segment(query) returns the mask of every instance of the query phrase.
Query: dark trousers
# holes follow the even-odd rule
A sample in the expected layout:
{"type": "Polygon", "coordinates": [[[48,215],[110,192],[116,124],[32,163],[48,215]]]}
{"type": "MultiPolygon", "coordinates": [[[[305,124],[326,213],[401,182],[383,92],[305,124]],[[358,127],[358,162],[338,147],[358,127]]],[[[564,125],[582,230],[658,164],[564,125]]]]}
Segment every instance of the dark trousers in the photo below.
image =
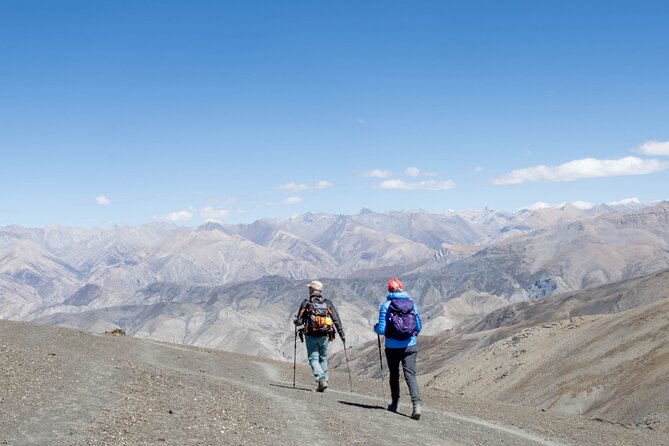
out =
{"type": "Polygon", "coordinates": [[[401,362],[404,375],[411,397],[412,402],[414,405],[421,402],[419,389],[416,377],[417,346],[402,348],[386,348],[385,350],[388,367],[392,401],[396,402],[400,400],[399,366],[401,362]]]}

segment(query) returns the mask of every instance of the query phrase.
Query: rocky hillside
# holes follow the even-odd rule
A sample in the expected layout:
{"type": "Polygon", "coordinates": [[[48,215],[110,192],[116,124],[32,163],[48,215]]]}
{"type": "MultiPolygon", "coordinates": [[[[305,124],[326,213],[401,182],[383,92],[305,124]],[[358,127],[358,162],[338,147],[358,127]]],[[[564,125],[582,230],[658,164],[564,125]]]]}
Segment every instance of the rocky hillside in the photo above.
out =
{"type": "Polygon", "coordinates": [[[297,365],[295,387],[292,364],[265,360],[248,356],[135,339],[127,336],[97,336],[56,327],[0,321],[0,378],[3,382],[0,397],[0,444],[14,446],[31,444],[68,445],[210,445],[214,444],[257,445],[295,444],[308,440],[313,445],[385,445],[390,437],[398,443],[477,445],[556,445],[579,444],[615,446],[620,445],[663,445],[669,441],[668,433],[632,426],[623,426],[585,417],[566,416],[532,409],[525,405],[498,403],[440,391],[433,387],[423,388],[423,416],[419,422],[407,417],[411,409],[404,395],[398,414],[385,412],[381,382],[353,375],[350,384],[346,373],[333,372],[326,393],[313,393],[315,384],[306,366],[297,365]]]}

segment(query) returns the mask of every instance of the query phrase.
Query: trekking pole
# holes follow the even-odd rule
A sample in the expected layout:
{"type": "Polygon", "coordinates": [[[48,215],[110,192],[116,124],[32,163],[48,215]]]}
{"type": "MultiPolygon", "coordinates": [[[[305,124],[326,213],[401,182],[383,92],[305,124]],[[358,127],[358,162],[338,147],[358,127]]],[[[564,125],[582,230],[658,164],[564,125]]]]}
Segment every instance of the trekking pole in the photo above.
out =
{"type": "Polygon", "coordinates": [[[298,329],[296,324],[295,327],[294,348],[294,357],[293,384],[293,388],[297,387],[296,386],[296,351],[297,345],[298,329]]]}
{"type": "Polygon", "coordinates": [[[377,333],[379,356],[381,371],[381,379],[383,398],[384,406],[386,406],[385,387],[384,383],[385,379],[384,376],[382,359],[381,346],[381,342],[380,335],[377,333]]]}
{"type": "Polygon", "coordinates": [[[353,392],[353,388],[351,375],[348,358],[347,353],[346,345],[345,342],[343,342],[345,355],[347,367],[349,378],[350,387],[350,391],[353,392]]]}

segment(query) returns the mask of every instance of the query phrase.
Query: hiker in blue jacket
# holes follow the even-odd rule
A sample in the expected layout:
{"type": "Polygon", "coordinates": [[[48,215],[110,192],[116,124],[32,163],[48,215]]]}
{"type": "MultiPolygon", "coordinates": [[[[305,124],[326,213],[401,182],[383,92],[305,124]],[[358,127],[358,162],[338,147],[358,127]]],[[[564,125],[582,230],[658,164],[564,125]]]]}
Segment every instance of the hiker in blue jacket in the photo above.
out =
{"type": "Polygon", "coordinates": [[[420,317],[417,306],[410,298],[408,294],[404,291],[402,282],[398,278],[393,278],[388,281],[388,294],[385,302],[380,307],[378,323],[374,327],[375,332],[385,336],[385,350],[389,373],[389,380],[391,391],[391,402],[387,410],[393,412],[397,412],[400,397],[399,368],[401,362],[405,379],[408,386],[413,406],[411,417],[416,420],[420,419],[421,413],[421,403],[419,387],[416,378],[417,336],[422,328],[420,317]],[[409,333],[403,334],[404,328],[394,328],[398,325],[397,318],[400,306],[406,309],[400,325],[410,326],[409,333]],[[393,318],[390,313],[394,313],[393,318]]]}

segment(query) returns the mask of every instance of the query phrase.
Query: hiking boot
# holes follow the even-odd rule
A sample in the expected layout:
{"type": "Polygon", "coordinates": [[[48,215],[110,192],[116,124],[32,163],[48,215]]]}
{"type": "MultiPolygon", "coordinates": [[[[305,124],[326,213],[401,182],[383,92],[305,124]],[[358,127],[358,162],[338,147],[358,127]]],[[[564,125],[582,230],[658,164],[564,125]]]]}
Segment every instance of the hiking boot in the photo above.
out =
{"type": "Polygon", "coordinates": [[[421,406],[419,402],[418,404],[414,404],[413,409],[413,411],[411,415],[411,418],[415,420],[419,420],[421,416],[421,406]]]}
{"type": "Polygon", "coordinates": [[[324,391],[327,387],[327,383],[325,379],[324,378],[320,378],[318,382],[317,392],[324,392],[324,391]]]}
{"type": "Polygon", "coordinates": [[[396,413],[398,409],[398,401],[394,401],[390,403],[392,404],[388,404],[387,411],[396,413]]]}

